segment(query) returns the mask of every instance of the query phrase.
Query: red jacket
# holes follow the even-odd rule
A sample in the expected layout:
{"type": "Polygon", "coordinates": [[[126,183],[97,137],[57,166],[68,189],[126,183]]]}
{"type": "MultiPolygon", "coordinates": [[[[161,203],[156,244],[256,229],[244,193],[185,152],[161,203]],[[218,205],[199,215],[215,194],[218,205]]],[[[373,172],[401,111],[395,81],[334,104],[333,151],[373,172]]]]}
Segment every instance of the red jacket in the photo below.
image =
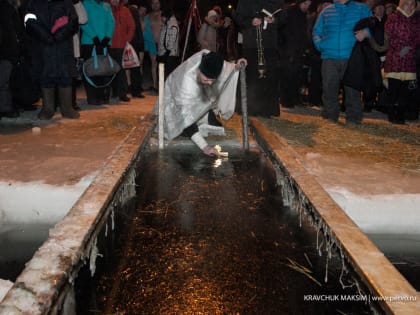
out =
{"type": "Polygon", "coordinates": [[[124,48],[126,43],[131,41],[134,35],[135,29],[135,24],[131,14],[129,10],[123,5],[117,6],[112,6],[112,12],[115,22],[115,29],[113,34],[111,48],[124,48]]]}
{"type": "Polygon", "coordinates": [[[420,46],[420,15],[416,14],[409,17],[404,16],[401,12],[397,11],[389,16],[385,25],[385,33],[387,34],[389,42],[389,47],[386,54],[386,58],[384,66],[384,70],[386,73],[395,72],[405,72],[416,73],[416,62],[415,58],[416,48],[420,46]],[[400,56],[401,49],[407,46],[411,48],[406,55],[400,56]]]}

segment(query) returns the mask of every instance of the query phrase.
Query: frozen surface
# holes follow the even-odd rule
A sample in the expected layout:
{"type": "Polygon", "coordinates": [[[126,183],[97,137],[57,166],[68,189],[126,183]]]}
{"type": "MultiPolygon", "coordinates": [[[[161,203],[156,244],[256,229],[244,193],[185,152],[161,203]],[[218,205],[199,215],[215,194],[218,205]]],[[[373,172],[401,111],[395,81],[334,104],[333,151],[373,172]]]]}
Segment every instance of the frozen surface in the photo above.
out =
{"type": "Polygon", "coordinates": [[[74,185],[66,185],[60,186],[45,184],[41,182],[28,182],[24,183],[16,182],[0,182],[0,234],[7,224],[52,224],[58,222],[68,211],[78,199],[94,178],[94,173],[83,178],[74,185]]]}
{"type": "Polygon", "coordinates": [[[396,194],[374,195],[357,195],[341,187],[330,187],[326,190],[340,206],[364,232],[369,233],[394,234],[404,233],[405,234],[417,234],[420,238],[420,232],[418,224],[420,221],[420,194],[396,194]]]}
{"type": "Polygon", "coordinates": [[[398,234],[413,235],[420,239],[420,230],[417,225],[420,220],[420,173],[405,171],[378,163],[369,163],[365,161],[317,153],[307,153],[303,158],[304,166],[317,180],[330,195],[364,232],[376,234],[398,234]]]}

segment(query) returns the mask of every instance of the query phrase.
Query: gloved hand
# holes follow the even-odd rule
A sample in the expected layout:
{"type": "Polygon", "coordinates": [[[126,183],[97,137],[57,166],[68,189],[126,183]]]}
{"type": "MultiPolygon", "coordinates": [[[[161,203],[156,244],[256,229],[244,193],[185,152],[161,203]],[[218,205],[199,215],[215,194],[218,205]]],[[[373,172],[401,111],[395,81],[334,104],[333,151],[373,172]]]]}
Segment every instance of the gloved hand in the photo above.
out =
{"type": "Polygon", "coordinates": [[[403,57],[413,48],[409,46],[405,46],[400,50],[399,55],[401,57],[403,57]]]}
{"type": "Polygon", "coordinates": [[[54,24],[52,28],[51,29],[51,33],[54,34],[58,31],[57,30],[66,25],[69,21],[68,16],[62,16],[56,19],[54,24]]]}
{"type": "Polygon", "coordinates": [[[217,157],[219,156],[219,152],[213,147],[208,145],[202,149],[203,153],[204,153],[209,156],[213,156],[217,157]]]}
{"type": "Polygon", "coordinates": [[[110,38],[106,37],[104,37],[101,42],[101,44],[104,48],[105,47],[109,46],[110,38]]]}
{"type": "Polygon", "coordinates": [[[95,46],[101,46],[101,43],[98,37],[97,36],[93,38],[93,42],[95,46]]]}

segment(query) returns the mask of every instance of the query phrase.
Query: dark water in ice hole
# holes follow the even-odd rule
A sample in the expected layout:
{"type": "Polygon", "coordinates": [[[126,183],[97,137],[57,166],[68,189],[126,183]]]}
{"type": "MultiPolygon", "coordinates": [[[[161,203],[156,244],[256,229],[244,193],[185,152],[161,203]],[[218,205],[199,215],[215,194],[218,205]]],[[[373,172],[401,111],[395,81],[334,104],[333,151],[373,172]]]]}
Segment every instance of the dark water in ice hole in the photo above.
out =
{"type": "Polygon", "coordinates": [[[358,293],[353,289],[343,290],[338,282],[342,264],[336,256],[329,262],[328,283],[324,283],[326,254],[320,257],[316,248],[316,232],[304,221],[300,228],[298,215],[281,204],[280,189],[275,184],[275,176],[270,164],[263,155],[255,152],[244,155],[240,152],[230,152],[229,159],[215,160],[195,151],[191,152],[184,149],[167,149],[164,153],[148,152],[137,171],[138,203],[132,218],[124,218],[130,225],[118,224],[116,228],[122,232],[118,239],[112,239],[113,255],[106,250],[103,257],[98,257],[97,275],[90,279],[89,271],[85,267],[76,282],[76,296],[79,314],[318,314],[372,314],[369,306],[363,302],[317,302],[304,300],[305,295],[354,295],[358,293]],[[307,273],[298,272],[297,267],[304,267],[308,269],[307,273]]]}
{"type": "Polygon", "coordinates": [[[14,282],[25,266],[25,263],[30,260],[35,252],[46,240],[51,226],[50,224],[5,224],[1,226],[0,237],[0,278],[14,282]]]}
{"type": "Polygon", "coordinates": [[[388,259],[396,268],[410,283],[417,291],[420,291],[420,240],[418,236],[408,235],[398,235],[369,234],[368,236],[385,255],[388,259]]]}

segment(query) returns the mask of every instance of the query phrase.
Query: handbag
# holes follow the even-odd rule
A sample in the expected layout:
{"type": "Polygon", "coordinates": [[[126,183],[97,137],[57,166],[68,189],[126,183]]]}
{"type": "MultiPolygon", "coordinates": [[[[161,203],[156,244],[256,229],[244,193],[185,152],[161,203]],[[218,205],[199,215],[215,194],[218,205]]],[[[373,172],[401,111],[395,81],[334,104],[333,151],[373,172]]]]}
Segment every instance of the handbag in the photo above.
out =
{"type": "Polygon", "coordinates": [[[92,56],[84,62],[83,67],[83,71],[88,77],[105,76],[111,76],[117,74],[121,69],[120,65],[109,55],[105,47],[103,51],[103,55],[97,55],[95,47],[93,47],[92,52],[92,56]]]}
{"type": "Polygon", "coordinates": [[[95,87],[104,87],[109,85],[121,69],[120,65],[108,54],[107,47],[103,48],[103,55],[97,55],[95,45],[92,50],[92,56],[83,63],[82,70],[85,77],[88,83],[95,87]],[[100,86],[96,85],[92,80],[93,77],[111,77],[109,81],[105,84],[100,86]]]}
{"type": "Polygon", "coordinates": [[[125,69],[140,67],[140,61],[138,55],[131,44],[127,42],[124,49],[123,54],[122,63],[122,67],[125,69]]]}

